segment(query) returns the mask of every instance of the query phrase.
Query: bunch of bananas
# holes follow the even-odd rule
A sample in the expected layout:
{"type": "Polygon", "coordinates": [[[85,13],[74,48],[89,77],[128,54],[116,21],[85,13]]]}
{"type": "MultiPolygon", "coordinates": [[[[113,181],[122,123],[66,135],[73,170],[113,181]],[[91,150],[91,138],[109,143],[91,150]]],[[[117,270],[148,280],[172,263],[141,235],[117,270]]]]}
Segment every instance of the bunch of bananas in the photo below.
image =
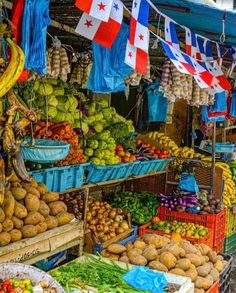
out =
{"type": "Polygon", "coordinates": [[[6,40],[10,48],[10,54],[11,58],[9,63],[6,69],[0,78],[0,97],[4,96],[8,91],[12,88],[19,78],[23,70],[24,66],[24,54],[21,48],[14,43],[10,38],[7,38],[6,40]]]}
{"type": "Polygon", "coordinates": [[[221,162],[217,162],[215,166],[221,168],[223,172],[224,186],[224,190],[223,195],[224,205],[227,207],[229,207],[236,204],[236,186],[234,181],[233,180],[232,174],[230,168],[228,164],[221,162]]]}

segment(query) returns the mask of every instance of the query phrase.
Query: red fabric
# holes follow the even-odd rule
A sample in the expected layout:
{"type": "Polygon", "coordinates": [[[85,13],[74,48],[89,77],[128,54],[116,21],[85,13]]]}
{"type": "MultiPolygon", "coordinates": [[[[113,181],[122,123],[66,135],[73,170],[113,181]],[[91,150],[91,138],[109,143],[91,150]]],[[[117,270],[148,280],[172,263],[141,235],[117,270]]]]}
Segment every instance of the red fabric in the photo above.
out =
{"type": "Polygon", "coordinates": [[[228,110],[220,112],[210,112],[210,107],[208,107],[208,117],[217,117],[221,116],[226,115],[228,114],[228,110]]]}
{"type": "MultiPolygon", "coordinates": [[[[232,98],[231,93],[229,93],[227,100],[227,105],[228,113],[230,113],[230,110],[232,98]]],[[[234,116],[233,118],[232,116],[228,114],[227,117],[226,115],[227,120],[232,121],[234,120],[234,116]]]]}
{"type": "MultiPolygon", "coordinates": [[[[14,42],[19,45],[20,45],[21,41],[21,37],[22,31],[21,26],[22,28],[22,20],[24,9],[25,0],[13,0],[12,17],[11,21],[12,21],[13,26],[13,30],[14,42]]],[[[19,79],[18,78],[18,82],[23,82],[27,80],[28,80],[29,72],[28,70],[23,70],[23,71],[19,79]]]]}

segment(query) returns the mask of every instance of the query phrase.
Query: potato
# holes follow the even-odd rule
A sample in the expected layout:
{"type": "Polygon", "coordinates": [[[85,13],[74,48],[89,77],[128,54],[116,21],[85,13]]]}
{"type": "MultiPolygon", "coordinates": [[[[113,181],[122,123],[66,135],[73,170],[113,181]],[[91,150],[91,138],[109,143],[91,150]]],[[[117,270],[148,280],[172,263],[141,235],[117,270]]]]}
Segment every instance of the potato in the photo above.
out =
{"type": "Polygon", "coordinates": [[[180,247],[181,247],[185,250],[186,254],[197,254],[198,251],[197,248],[188,241],[185,240],[181,240],[180,243],[180,247]]]}
{"type": "Polygon", "coordinates": [[[3,202],[2,207],[6,217],[9,218],[11,218],[13,216],[15,207],[15,200],[10,191],[5,197],[3,202]]]}
{"type": "Polygon", "coordinates": [[[27,193],[25,189],[21,188],[11,188],[10,190],[15,199],[16,200],[20,200],[24,199],[27,193]]]}
{"type": "Polygon", "coordinates": [[[10,219],[13,221],[14,227],[17,229],[21,229],[19,228],[23,227],[24,223],[22,220],[14,216],[10,219]]]}
{"type": "Polygon", "coordinates": [[[197,255],[192,253],[190,254],[186,254],[186,258],[190,260],[192,264],[193,264],[197,267],[202,265],[202,259],[197,255]]]}
{"type": "Polygon", "coordinates": [[[27,211],[25,207],[21,204],[17,202],[16,201],[15,206],[14,216],[21,219],[26,217],[27,215],[27,211]]]}
{"type": "Polygon", "coordinates": [[[192,262],[188,259],[184,258],[185,259],[179,259],[176,264],[176,268],[179,268],[185,271],[190,269],[191,263],[192,262]]]}
{"type": "Polygon", "coordinates": [[[207,256],[203,256],[205,260],[205,263],[208,263],[209,261],[209,257],[207,256]]]}
{"type": "Polygon", "coordinates": [[[153,244],[158,249],[163,247],[170,243],[170,239],[169,238],[154,234],[145,234],[141,236],[141,238],[145,243],[149,244],[153,244]]]}
{"type": "Polygon", "coordinates": [[[208,290],[212,285],[213,284],[212,281],[207,278],[200,277],[198,276],[195,282],[195,287],[201,289],[208,290]]]}
{"type": "Polygon", "coordinates": [[[0,206],[0,223],[2,223],[5,219],[5,214],[2,208],[0,206]]]}
{"type": "Polygon", "coordinates": [[[207,256],[208,254],[211,250],[211,249],[208,245],[204,244],[199,244],[194,246],[197,247],[200,251],[203,256],[207,256]]]}
{"type": "Polygon", "coordinates": [[[42,197],[42,200],[46,202],[46,203],[55,202],[53,201],[58,201],[59,199],[59,194],[55,192],[49,192],[45,193],[42,197]]]}
{"type": "Polygon", "coordinates": [[[130,241],[126,243],[125,246],[127,250],[129,250],[133,248],[134,246],[132,242],[130,241]]]}
{"type": "Polygon", "coordinates": [[[221,261],[220,260],[216,261],[216,263],[214,265],[214,269],[215,267],[218,271],[219,272],[223,271],[224,269],[224,263],[221,261]]]}
{"type": "Polygon", "coordinates": [[[126,251],[126,247],[124,245],[116,244],[112,244],[108,246],[107,249],[107,250],[109,253],[118,254],[118,255],[121,254],[126,251]]]}
{"type": "Polygon", "coordinates": [[[55,202],[51,202],[48,204],[50,211],[50,215],[55,216],[62,212],[67,212],[67,207],[65,203],[61,201],[53,201],[55,202]]]}
{"type": "Polygon", "coordinates": [[[190,268],[191,269],[196,270],[196,266],[195,265],[191,263],[190,268]]]}
{"type": "Polygon", "coordinates": [[[27,185],[25,186],[24,187],[28,194],[30,194],[35,195],[39,200],[40,196],[40,193],[36,188],[32,186],[27,185]]]}
{"type": "Polygon", "coordinates": [[[20,229],[22,233],[23,238],[29,238],[33,237],[37,235],[37,230],[35,226],[33,225],[26,225],[24,226],[20,229]]]}
{"type": "Polygon", "coordinates": [[[177,275],[184,276],[185,276],[185,272],[181,269],[179,268],[175,268],[171,270],[170,269],[170,273],[177,275]]]}
{"type": "Polygon", "coordinates": [[[218,256],[217,254],[217,260],[224,261],[224,257],[223,256],[219,254],[218,256]]]}
{"type": "Polygon", "coordinates": [[[119,255],[114,254],[110,254],[109,256],[109,260],[110,259],[114,261],[118,261],[119,259],[119,255]]]}
{"type": "Polygon", "coordinates": [[[169,252],[163,252],[160,256],[160,262],[166,266],[169,270],[175,267],[175,266],[177,262],[177,260],[175,256],[169,252]]]}
{"type": "Polygon", "coordinates": [[[205,293],[205,290],[204,289],[194,288],[194,293],[205,293]]]}
{"type": "Polygon", "coordinates": [[[4,232],[8,232],[12,230],[14,227],[14,225],[11,219],[6,218],[2,223],[2,228],[4,232]]]}
{"type": "Polygon", "coordinates": [[[25,198],[25,206],[29,213],[30,212],[37,212],[39,209],[40,205],[40,201],[39,199],[35,194],[27,193],[26,197],[25,198]]]}
{"type": "Polygon", "coordinates": [[[11,182],[10,186],[11,184],[11,188],[19,188],[17,187],[22,188],[22,184],[21,186],[20,182],[14,181],[15,182],[11,182]]]}
{"type": "Polygon", "coordinates": [[[48,190],[47,186],[43,183],[38,183],[37,190],[39,191],[40,195],[43,195],[48,192],[48,190]]]}
{"type": "Polygon", "coordinates": [[[144,241],[140,240],[136,240],[133,245],[135,248],[140,248],[138,249],[144,250],[146,247],[146,243],[144,241]]]}
{"type": "Polygon", "coordinates": [[[206,262],[206,260],[205,256],[199,256],[199,258],[201,261],[201,265],[204,265],[206,262]]]}
{"type": "Polygon", "coordinates": [[[47,228],[47,223],[45,222],[41,222],[37,224],[36,227],[38,235],[40,233],[42,233],[46,231],[48,227],[47,228]]]}
{"type": "Polygon", "coordinates": [[[102,250],[101,255],[101,256],[105,257],[109,257],[110,255],[110,253],[106,250],[102,250]]]}
{"type": "Polygon", "coordinates": [[[40,204],[38,212],[44,217],[47,217],[49,215],[50,211],[49,207],[44,201],[40,200],[40,204]]]}
{"type": "Polygon", "coordinates": [[[154,261],[149,262],[148,266],[151,270],[152,269],[163,272],[168,272],[168,270],[166,266],[159,261],[156,260],[154,261]]]}
{"type": "Polygon", "coordinates": [[[217,269],[216,268],[212,268],[210,272],[210,274],[212,277],[214,282],[217,281],[218,281],[219,277],[219,273],[217,269]]]}
{"type": "Polygon", "coordinates": [[[197,267],[197,271],[199,276],[204,277],[205,277],[209,274],[211,270],[211,266],[209,264],[205,263],[204,265],[197,267]]]}
{"type": "Polygon", "coordinates": [[[133,248],[131,249],[127,252],[128,256],[132,255],[141,254],[144,252],[140,249],[138,248],[133,248]]]}
{"type": "Polygon", "coordinates": [[[74,219],[74,215],[67,212],[63,212],[59,213],[56,217],[58,221],[58,226],[64,225],[70,222],[74,219]]]}
{"type": "Polygon", "coordinates": [[[57,227],[58,227],[58,222],[57,218],[49,215],[49,217],[48,215],[45,219],[45,221],[47,225],[47,229],[50,230],[48,229],[53,229],[57,227]]]}
{"type": "Polygon", "coordinates": [[[129,263],[130,262],[128,256],[126,255],[122,256],[119,258],[119,261],[126,263],[129,263]]]}
{"type": "Polygon", "coordinates": [[[224,260],[222,260],[224,267],[224,268],[228,265],[228,261],[224,260]]]}
{"type": "Polygon", "coordinates": [[[194,283],[197,278],[198,274],[196,270],[197,269],[190,269],[186,271],[185,272],[185,276],[191,279],[192,283],[193,281],[194,283]]]}
{"type": "Polygon", "coordinates": [[[11,237],[9,233],[5,232],[1,232],[0,235],[0,246],[5,246],[9,244],[11,240],[11,237]]]}
{"type": "Polygon", "coordinates": [[[174,242],[175,243],[171,243],[162,248],[162,252],[166,252],[165,251],[172,253],[178,260],[180,257],[184,257],[185,255],[186,254],[184,249],[174,242]]]}
{"type": "Polygon", "coordinates": [[[15,242],[20,240],[22,239],[22,235],[21,231],[17,229],[14,229],[9,232],[11,238],[11,242],[15,242]]]}
{"type": "Polygon", "coordinates": [[[131,264],[144,266],[148,263],[147,262],[146,258],[139,254],[133,255],[135,254],[131,254],[129,257],[130,262],[131,264]]]}
{"type": "Polygon", "coordinates": [[[217,262],[217,253],[216,252],[211,250],[208,254],[207,256],[208,256],[210,261],[214,264],[217,262]]]}
{"type": "Polygon", "coordinates": [[[145,248],[142,255],[149,261],[155,260],[158,255],[156,249],[149,245],[149,246],[145,248]]]}
{"type": "Polygon", "coordinates": [[[44,217],[38,212],[29,212],[27,216],[24,219],[24,224],[27,225],[37,225],[39,223],[44,221],[44,217]]]}

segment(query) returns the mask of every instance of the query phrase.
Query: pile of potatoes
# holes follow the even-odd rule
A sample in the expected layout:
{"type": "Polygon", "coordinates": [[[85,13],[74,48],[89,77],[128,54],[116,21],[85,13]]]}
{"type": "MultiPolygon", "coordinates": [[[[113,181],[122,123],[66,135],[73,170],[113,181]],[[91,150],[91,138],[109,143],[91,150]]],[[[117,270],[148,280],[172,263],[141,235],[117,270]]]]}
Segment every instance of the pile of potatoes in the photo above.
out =
{"type": "Polygon", "coordinates": [[[112,259],[135,265],[143,265],[155,270],[163,272],[167,272],[182,276],[189,277],[195,285],[195,293],[203,293],[209,289],[213,284],[213,283],[219,279],[219,274],[223,271],[227,264],[223,257],[215,252],[208,246],[204,244],[193,245],[189,241],[185,240],[176,241],[166,237],[154,234],[145,234],[134,241],[134,243],[130,242],[126,243],[125,246],[117,244],[112,244],[102,251],[101,255],[112,259]]]}
{"type": "Polygon", "coordinates": [[[17,180],[10,183],[10,187],[5,190],[5,195],[3,203],[0,206],[0,246],[4,246],[12,242],[18,241],[24,238],[28,238],[36,236],[38,234],[68,223],[74,218],[74,215],[67,212],[67,207],[64,202],[59,201],[59,194],[54,192],[49,192],[45,184],[36,182],[34,180],[30,183],[24,183],[17,180]]]}

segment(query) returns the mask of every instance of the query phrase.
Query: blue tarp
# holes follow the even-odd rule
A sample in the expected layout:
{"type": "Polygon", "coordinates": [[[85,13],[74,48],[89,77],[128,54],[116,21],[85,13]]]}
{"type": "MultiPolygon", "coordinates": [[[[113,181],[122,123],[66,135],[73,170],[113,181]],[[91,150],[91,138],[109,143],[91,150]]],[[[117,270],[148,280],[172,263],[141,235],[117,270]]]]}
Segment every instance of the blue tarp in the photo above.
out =
{"type": "MultiPolygon", "coordinates": [[[[218,8],[213,5],[211,6],[204,4],[198,3],[205,1],[195,0],[152,0],[159,10],[168,16],[173,19],[178,23],[187,27],[193,30],[194,32],[213,40],[219,41],[220,36],[222,32],[222,19],[224,15],[225,11],[218,8]]],[[[226,11],[225,29],[226,35],[226,43],[236,45],[236,11],[226,11]]]]}

